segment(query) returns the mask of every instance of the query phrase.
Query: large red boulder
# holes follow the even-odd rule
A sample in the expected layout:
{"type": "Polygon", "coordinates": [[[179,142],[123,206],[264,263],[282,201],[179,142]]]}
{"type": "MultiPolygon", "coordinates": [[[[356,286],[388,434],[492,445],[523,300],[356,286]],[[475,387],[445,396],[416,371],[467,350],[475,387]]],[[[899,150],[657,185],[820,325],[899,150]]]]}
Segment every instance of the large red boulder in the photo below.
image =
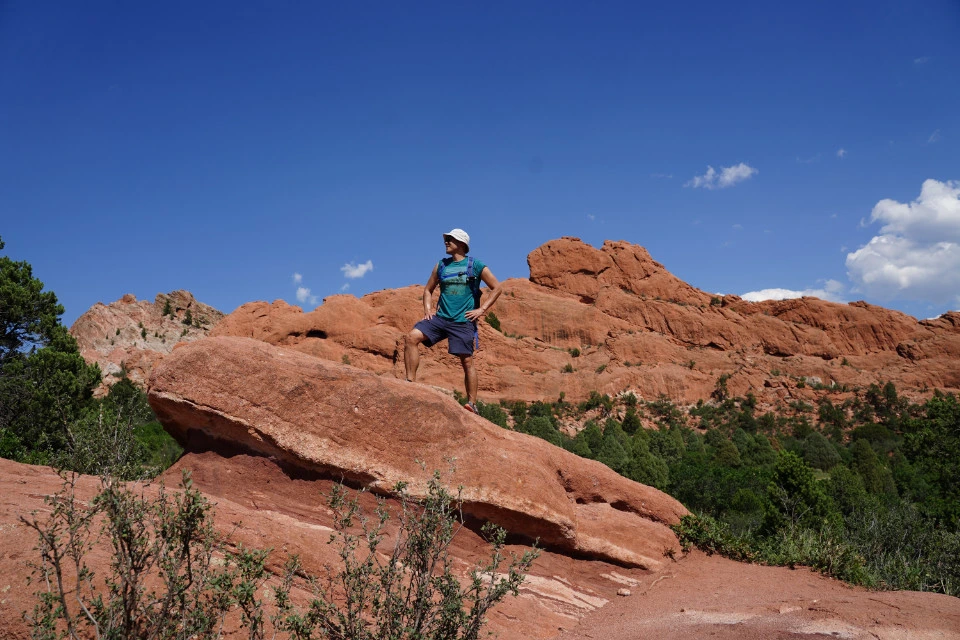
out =
{"type": "Polygon", "coordinates": [[[412,495],[424,495],[430,474],[454,467],[451,483],[462,485],[466,511],[477,518],[494,521],[514,533],[540,540],[549,547],[631,566],[658,569],[678,547],[670,526],[688,512],[679,502],[659,491],[623,478],[601,463],[583,459],[535,437],[506,430],[463,410],[454,400],[432,388],[376,374],[247,338],[217,337],[181,346],[154,368],[149,387],[150,404],[161,421],[189,450],[213,441],[213,447],[235,447],[269,456],[290,467],[347,478],[386,494],[399,482],[408,482],[412,495]]]}

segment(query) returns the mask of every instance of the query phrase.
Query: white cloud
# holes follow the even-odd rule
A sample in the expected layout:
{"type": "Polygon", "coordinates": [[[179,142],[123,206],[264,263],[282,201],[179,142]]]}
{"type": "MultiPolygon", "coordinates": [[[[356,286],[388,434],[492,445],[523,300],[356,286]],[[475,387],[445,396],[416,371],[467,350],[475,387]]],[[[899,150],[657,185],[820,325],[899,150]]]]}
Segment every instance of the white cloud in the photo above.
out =
{"type": "Polygon", "coordinates": [[[302,281],[302,274],[298,273],[294,273],[292,277],[294,283],[299,285],[302,281]]]}
{"type": "Polygon", "coordinates": [[[707,172],[702,176],[696,176],[683,185],[686,187],[711,189],[719,188],[726,188],[743,181],[758,173],[758,170],[744,163],[724,168],[718,173],[712,166],[708,166],[707,172]]]}
{"type": "Polygon", "coordinates": [[[960,182],[929,180],[923,182],[919,199],[909,203],[902,203],[889,199],[882,200],[873,208],[870,223],[883,223],[878,235],[856,251],[848,254],[846,260],[849,276],[866,293],[887,300],[896,298],[937,302],[960,302],[960,182]]]}
{"type": "Polygon", "coordinates": [[[296,299],[301,303],[308,303],[315,304],[318,302],[318,298],[311,294],[311,290],[306,287],[298,287],[296,293],[296,299]]]}
{"type": "Polygon", "coordinates": [[[839,158],[844,158],[847,154],[847,153],[846,149],[842,148],[841,148],[837,150],[836,155],[839,158]]]}
{"type": "Polygon", "coordinates": [[[344,283],[340,289],[341,292],[345,292],[350,289],[350,284],[348,283],[344,283]]]}
{"type": "Polygon", "coordinates": [[[940,131],[940,129],[936,129],[929,137],[927,143],[932,144],[939,142],[942,138],[940,131]]]}
{"type": "Polygon", "coordinates": [[[672,179],[673,175],[672,174],[657,172],[659,173],[654,173],[650,176],[656,179],[672,179]]]}
{"type": "Polygon", "coordinates": [[[595,215],[593,214],[587,214],[587,217],[590,221],[594,221],[595,219],[595,215]]]}
{"type": "Polygon", "coordinates": [[[741,295],[742,299],[752,302],[758,302],[768,300],[781,300],[805,297],[814,297],[833,302],[843,302],[844,285],[837,280],[826,280],[820,288],[810,288],[803,290],[794,290],[779,288],[772,288],[749,292],[741,295]]]}
{"type": "Polygon", "coordinates": [[[931,60],[931,57],[927,56],[921,56],[923,57],[918,57],[913,60],[914,64],[919,65],[925,64],[931,60]]]}
{"type": "Polygon", "coordinates": [[[347,263],[340,268],[346,278],[353,279],[362,278],[365,274],[373,269],[373,264],[370,259],[366,262],[361,264],[347,263]]]}

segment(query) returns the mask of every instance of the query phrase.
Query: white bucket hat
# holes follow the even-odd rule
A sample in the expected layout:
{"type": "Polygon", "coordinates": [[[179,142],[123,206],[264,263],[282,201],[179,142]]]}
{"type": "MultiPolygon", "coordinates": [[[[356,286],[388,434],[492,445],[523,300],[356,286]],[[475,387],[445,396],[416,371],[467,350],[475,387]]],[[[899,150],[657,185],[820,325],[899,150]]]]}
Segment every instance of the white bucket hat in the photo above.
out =
{"type": "Polygon", "coordinates": [[[470,238],[468,234],[464,230],[457,228],[443,234],[443,238],[451,237],[467,246],[467,250],[469,250],[470,238]]]}

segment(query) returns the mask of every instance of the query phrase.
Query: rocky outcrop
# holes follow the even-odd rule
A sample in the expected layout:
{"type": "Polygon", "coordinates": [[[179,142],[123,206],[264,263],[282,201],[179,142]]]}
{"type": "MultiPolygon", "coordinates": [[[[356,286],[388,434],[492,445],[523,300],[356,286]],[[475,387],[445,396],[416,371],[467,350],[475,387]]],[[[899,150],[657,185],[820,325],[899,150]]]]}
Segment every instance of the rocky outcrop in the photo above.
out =
{"type": "MultiPolygon", "coordinates": [[[[794,400],[815,401],[818,391],[802,380],[819,380],[822,387],[859,387],[892,380],[903,393],[928,393],[931,389],[960,390],[960,312],[920,322],[907,315],[860,302],[837,304],[813,298],[751,303],[734,296],[710,295],[676,278],[642,248],[625,242],[606,242],[599,250],[575,238],[560,238],[538,248],[529,254],[530,280],[505,280],[504,291],[494,310],[503,332],[480,322],[481,348],[476,357],[482,399],[555,400],[562,392],[568,400],[581,400],[592,391],[614,394],[629,390],[648,400],[664,395],[675,402],[692,403],[709,397],[721,375],[725,375],[730,392],[739,396],[751,391],[767,407],[794,400]]],[[[244,304],[215,328],[211,335],[245,336],[394,377],[403,378],[402,337],[422,316],[420,285],[362,296],[336,295],[308,314],[283,302],[244,304]]],[[[456,388],[462,378],[459,361],[441,346],[431,349],[421,361],[420,380],[439,387],[456,388]]]]}
{"type": "MultiPolygon", "coordinates": [[[[170,491],[179,486],[182,471],[189,471],[194,488],[199,489],[215,506],[215,524],[230,545],[272,550],[266,564],[272,580],[282,574],[287,554],[299,555],[304,575],[324,577],[328,567],[338,567],[340,561],[335,547],[328,544],[334,521],[325,499],[332,487],[333,481],[297,478],[264,457],[241,455],[226,457],[209,452],[187,454],[160,479],[170,491]]],[[[581,559],[545,550],[535,562],[517,598],[509,597],[488,613],[488,629],[504,640],[524,640],[555,637],[561,630],[572,628],[586,614],[614,600],[619,589],[636,583],[651,572],[619,566],[592,559],[581,559]]],[[[26,640],[32,636],[22,614],[33,611],[40,583],[28,581],[33,572],[31,564],[39,562],[36,532],[21,523],[19,517],[45,519],[51,508],[43,499],[59,491],[63,482],[51,468],[20,464],[0,459],[0,598],[0,640],[26,640]]],[[[489,561],[489,546],[474,527],[460,529],[449,549],[453,571],[466,580],[468,568],[489,561]]],[[[107,541],[101,537],[86,553],[87,563],[95,576],[102,577],[109,573],[110,553],[107,541]]],[[[98,478],[86,476],[77,479],[77,496],[85,504],[98,492],[98,478]]],[[[398,504],[387,499],[386,506],[393,516],[386,531],[388,537],[382,548],[387,549],[394,538],[398,504]]],[[[225,620],[224,638],[239,637],[239,611],[225,620]]],[[[308,602],[311,596],[309,585],[297,580],[293,592],[295,602],[308,602]]],[[[369,493],[359,496],[364,513],[372,515],[377,505],[369,493]]],[[[150,499],[156,497],[157,482],[133,487],[150,499]]],[[[505,553],[521,555],[530,547],[515,543],[506,547],[505,553]]],[[[67,581],[72,577],[67,566],[67,581]]]]}
{"type": "MultiPolygon", "coordinates": [[[[869,591],[820,576],[809,569],[750,565],[696,552],[668,563],[659,573],[546,551],[536,560],[517,597],[509,597],[489,612],[487,629],[503,640],[604,638],[608,640],[632,640],[639,637],[678,639],[709,637],[734,640],[763,640],[769,638],[960,638],[960,599],[934,593],[869,591]]],[[[193,485],[215,504],[215,523],[231,545],[273,550],[266,564],[273,577],[281,574],[287,553],[299,555],[306,575],[324,576],[326,566],[339,566],[335,548],[327,544],[333,522],[322,495],[331,491],[331,481],[306,479],[289,474],[267,458],[244,455],[225,457],[213,452],[187,454],[161,478],[171,490],[179,484],[182,471],[190,471],[193,485]]],[[[37,534],[19,521],[20,516],[45,518],[51,508],[43,499],[59,490],[63,481],[52,469],[0,460],[0,626],[0,639],[25,640],[32,636],[22,614],[33,611],[38,581],[27,582],[36,561],[37,534]]],[[[467,567],[486,561],[488,546],[474,528],[462,528],[449,548],[454,570],[463,575],[467,567]]],[[[106,576],[111,556],[103,538],[85,556],[95,576],[106,576]]],[[[78,478],[77,497],[86,502],[95,495],[99,482],[93,477],[78,478]]],[[[239,637],[236,614],[226,619],[225,637],[239,637]]],[[[299,603],[310,599],[309,587],[298,582],[293,595],[299,603]]],[[[359,496],[366,514],[375,508],[371,495],[359,496]]],[[[156,495],[157,483],[136,488],[149,498],[156,495]]],[[[523,554],[527,547],[511,543],[505,553],[523,554]]],[[[388,501],[387,508],[395,512],[396,505],[388,501]]]]}
{"type": "Polygon", "coordinates": [[[144,386],[154,364],[180,342],[188,342],[202,338],[224,317],[223,313],[197,300],[187,291],[179,290],[166,294],[158,294],[153,302],[139,301],[131,294],[126,294],[118,301],[108,304],[97,303],[75,321],[69,331],[77,341],[82,355],[88,363],[98,363],[104,377],[100,392],[125,374],[136,384],[144,386]]]}
{"type": "Polygon", "coordinates": [[[463,410],[455,401],[431,388],[385,377],[248,338],[216,337],[181,346],[155,366],[149,385],[149,400],[161,423],[191,451],[214,441],[214,448],[236,447],[268,456],[291,468],[346,478],[386,494],[399,482],[407,482],[412,495],[424,495],[431,472],[456,467],[450,481],[463,487],[464,510],[476,518],[496,522],[513,533],[570,553],[653,570],[660,568],[679,547],[669,525],[677,523],[687,509],[666,494],[623,478],[601,463],[583,459],[534,437],[503,429],[463,410]]]}

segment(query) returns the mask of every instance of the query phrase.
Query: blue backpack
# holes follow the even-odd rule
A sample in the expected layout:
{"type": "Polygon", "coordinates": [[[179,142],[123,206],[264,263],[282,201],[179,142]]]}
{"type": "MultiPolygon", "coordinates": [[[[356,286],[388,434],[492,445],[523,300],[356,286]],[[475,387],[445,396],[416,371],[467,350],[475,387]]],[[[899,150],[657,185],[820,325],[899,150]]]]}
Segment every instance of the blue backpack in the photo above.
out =
{"type": "Polygon", "coordinates": [[[480,279],[474,272],[474,260],[472,256],[468,256],[467,267],[459,271],[448,273],[446,269],[449,265],[450,259],[442,259],[438,264],[437,274],[441,283],[445,280],[462,277],[467,274],[467,284],[469,285],[474,298],[474,309],[478,308],[480,305],[481,294],[480,289],[480,279]]]}
{"type": "MultiPolygon", "coordinates": [[[[474,272],[474,261],[473,257],[468,256],[466,268],[462,270],[448,273],[447,268],[451,259],[441,259],[438,264],[437,273],[439,279],[441,283],[445,280],[456,278],[467,275],[467,282],[470,287],[474,300],[474,309],[479,308],[481,296],[480,285],[480,279],[474,272]]],[[[477,321],[473,322],[474,340],[475,348],[479,349],[480,345],[477,321]]]]}

